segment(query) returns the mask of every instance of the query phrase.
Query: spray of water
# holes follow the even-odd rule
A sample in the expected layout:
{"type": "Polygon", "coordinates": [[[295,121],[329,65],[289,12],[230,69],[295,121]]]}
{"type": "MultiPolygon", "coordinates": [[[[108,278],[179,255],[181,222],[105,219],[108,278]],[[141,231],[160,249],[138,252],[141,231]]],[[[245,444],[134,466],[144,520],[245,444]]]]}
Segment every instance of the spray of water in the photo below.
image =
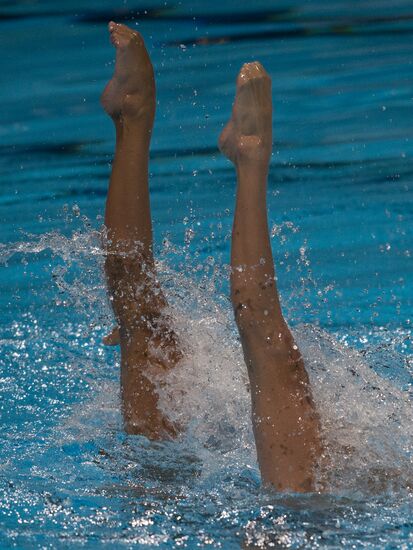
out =
{"type": "MultiPolygon", "coordinates": [[[[257,471],[250,417],[250,403],[247,374],[228,299],[217,290],[223,278],[228,276],[228,268],[216,266],[212,257],[191,266],[187,256],[187,242],[183,249],[165,240],[157,264],[159,277],[167,295],[176,332],[184,347],[185,357],[177,368],[169,372],[159,385],[160,406],[169,418],[185,428],[174,448],[190,457],[186,464],[197,464],[198,479],[210,479],[228,469],[257,471]],[[175,267],[184,256],[187,268],[185,273],[175,267]]],[[[410,366],[397,348],[399,341],[393,334],[382,334],[380,353],[371,348],[362,355],[320,328],[307,325],[298,325],[292,330],[302,352],[309,373],[316,406],[320,414],[326,450],[326,459],[320,475],[329,491],[366,493],[409,488],[413,480],[413,418],[409,392],[379,375],[374,367],[386,341],[388,363],[405,372],[410,366]]],[[[41,362],[44,368],[52,370],[56,355],[50,352],[50,339],[64,344],[63,360],[82,363],[81,371],[90,384],[87,399],[83,397],[54,431],[60,441],[79,442],[90,439],[92,430],[96,436],[121,432],[117,372],[107,361],[118,364],[120,356],[103,351],[99,340],[111,327],[113,322],[105,294],[102,270],[103,257],[99,232],[83,230],[66,237],[56,232],[28,238],[18,243],[1,247],[1,259],[5,263],[48,252],[52,259],[52,277],[55,284],[53,308],[64,309],[79,320],[51,329],[50,320],[31,314],[30,333],[21,332],[19,341],[30,348],[30,340],[47,342],[41,362]]],[[[149,447],[137,437],[141,468],[153,468],[155,446],[149,447]]],[[[285,231],[296,232],[296,227],[287,225],[273,229],[273,236],[285,238],[285,231]]],[[[309,267],[304,243],[301,254],[302,264],[309,267]]]]}

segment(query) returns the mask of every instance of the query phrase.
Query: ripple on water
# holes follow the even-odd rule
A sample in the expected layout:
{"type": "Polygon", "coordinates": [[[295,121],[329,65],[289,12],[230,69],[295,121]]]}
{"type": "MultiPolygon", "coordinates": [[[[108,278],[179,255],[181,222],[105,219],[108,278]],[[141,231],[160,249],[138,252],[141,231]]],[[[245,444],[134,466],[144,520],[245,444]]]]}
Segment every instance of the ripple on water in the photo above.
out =
{"type": "Polygon", "coordinates": [[[118,351],[101,348],[100,339],[112,324],[101,275],[102,256],[97,233],[87,231],[67,237],[55,232],[4,247],[1,254],[11,263],[21,253],[28,260],[49,251],[55,286],[49,288],[49,301],[22,313],[16,310],[15,321],[3,330],[0,387],[2,412],[0,481],[2,488],[0,520],[7,545],[104,544],[190,547],[196,544],[236,548],[241,541],[247,547],[330,547],[363,543],[366,547],[408,543],[411,529],[412,417],[409,387],[411,370],[404,347],[410,333],[371,329],[361,336],[364,349],[357,351],[348,344],[355,343],[352,334],[332,334],[311,325],[299,324],[293,329],[309,370],[315,401],[321,417],[328,458],[325,474],[328,491],[325,495],[277,495],[261,490],[249,417],[249,396],[246,372],[228,301],[216,289],[228,272],[207,261],[204,274],[199,272],[199,262],[187,263],[186,274],[174,268],[187,251],[166,244],[157,265],[174,312],[175,326],[190,357],[169,375],[168,383],[160,388],[161,405],[167,414],[187,427],[179,441],[156,443],[123,434],[119,412],[118,351]]]}

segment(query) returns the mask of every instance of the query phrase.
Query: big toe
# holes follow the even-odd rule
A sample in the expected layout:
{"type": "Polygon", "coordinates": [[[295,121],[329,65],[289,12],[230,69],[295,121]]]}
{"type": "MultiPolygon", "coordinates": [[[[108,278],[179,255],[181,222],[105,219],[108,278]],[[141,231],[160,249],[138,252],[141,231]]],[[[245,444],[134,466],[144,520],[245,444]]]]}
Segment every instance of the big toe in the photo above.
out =
{"type": "Polygon", "coordinates": [[[141,34],[138,31],[134,30],[123,24],[114,24],[116,25],[116,29],[118,33],[126,38],[127,37],[136,41],[143,41],[141,34]]]}
{"type": "Polygon", "coordinates": [[[111,42],[115,45],[121,48],[125,48],[133,43],[141,45],[143,42],[142,36],[138,32],[131,29],[125,25],[116,23],[112,21],[108,25],[109,33],[110,31],[111,42]]]}
{"type": "Polygon", "coordinates": [[[237,86],[240,87],[252,80],[259,78],[269,78],[269,76],[262,64],[257,61],[253,61],[255,62],[245,63],[242,67],[237,78],[237,86]]]}
{"type": "Polygon", "coordinates": [[[132,34],[136,31],[134,31],[127,26],[123,24],[119,23],[117,25],[118,30],[121,32],[128,34],[132,34]]]}

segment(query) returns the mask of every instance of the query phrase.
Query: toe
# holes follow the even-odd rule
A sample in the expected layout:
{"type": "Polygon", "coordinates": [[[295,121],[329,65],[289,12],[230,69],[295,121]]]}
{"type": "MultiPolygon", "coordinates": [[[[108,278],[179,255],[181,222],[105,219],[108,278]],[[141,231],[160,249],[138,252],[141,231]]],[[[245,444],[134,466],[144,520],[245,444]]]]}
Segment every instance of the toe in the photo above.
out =
{"type": "Polygon", "coordinates": [[[268,74],[261,63],[257,61],[253,61],[255,62],[245,63],[242,67],[237,78],[237,86],[240,87],[244,84],[253,79],[258,78],[264,77],[268,77],[268,74]]]}
{"type": "Polygon", "coordinates": [[[130,45],[136,44],[142,46],[144,42],[139,32],[131,30],[126,25],[117,24],[116,25],[111,32],[111,35],[114,35],[122,48],[125,48],[130,45]]]}
{"type": "Polygon", "coordinates": [[[240,87],[249,82],[255,75],[255,68],[253,63],[245,63],[242,67],[238,75],[237,80],[237,86],[240,87]]]}
{"type": "Polygon", "coordinates": [[[133,31],[132,30],[124,24],[119,23],[115,25],[117,25],[117,29],[121,32],[125,32],[129,33],[133,31]]]}
{"type": "Polygon", "coordinates": [[[132,29],[125,25],[121,24],[117,24],[118,31],[124,35],[136,38],[141,38],[141,36],[139,32],[132,29]]]}
{"type": "Polygon", "coordinates": [[[115,28],[110,34],[110,39],[112,43],[113,44],[119,49],[123,50],[126,49],[131,42],[132,38],[128,35],[121,31],[117,28],[115,28]]]}
{"type": "Polygon", "coordinates": [[[111,43],[117,47],[120,45],[119,36],[119,34],[115,31],[114,31],[110,33],[110,39],[111,43]]]}
{"type": "Polygon", "coordinates": [[[130,45],[135,44],[142,47],[144,44],[144,40],[139,32],[131,29],[125,25],[110,21],[108,24],[108,28],[110,35],[111,40],[114,45],[123,49],[130,45]]]}
{"type": "Polygon", "coordinates": [[[270,78],[269,75],[262,64],[258,61],[256,61],[252,64],[254,64],[254,68],[255,72],[258,77],[270,78]]]}

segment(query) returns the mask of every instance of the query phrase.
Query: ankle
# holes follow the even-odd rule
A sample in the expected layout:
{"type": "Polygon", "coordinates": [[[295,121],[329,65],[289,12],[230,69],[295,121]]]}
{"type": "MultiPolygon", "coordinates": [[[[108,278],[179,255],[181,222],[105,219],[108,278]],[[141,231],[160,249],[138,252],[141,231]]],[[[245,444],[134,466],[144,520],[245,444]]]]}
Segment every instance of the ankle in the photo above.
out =
{"type": "Polygon", "coordinates": [[[248,163],[269,164],[271,153],[271,147],[262,137],[255,135],[242,135],[237,139],[236,150],[236,164],[248,163]]]}
{"type": "Polygon", "coordinates": [[[237,143],[236,152],[233,161],[236,169],[239,175],[251,172],[256,176],[261,176],[265,179],[268,174],[271,154],[271,149],[257,136],[241,136],[237,143]]]}
{"type": "Polygon", "coordinates": [[[117,139],[124,140],[131,136],[136,140],[136,136],[147,137],[150,139],[152,132],[154,120],[154,112],[149,109],[143,108],[133,113],[122,112],[117,116],[112,118],[116,131],[117,139]]]}
{"type": "Polygon", "coordinates": [[[152,128],[155,114],[155,97],[149,93],[147,94],[128,94],[123,97],[117,109],[109,110],[110,109],[105,109],[113,121],[116,127],[126,124],[133,125],[149,124],[152,128]]]}

